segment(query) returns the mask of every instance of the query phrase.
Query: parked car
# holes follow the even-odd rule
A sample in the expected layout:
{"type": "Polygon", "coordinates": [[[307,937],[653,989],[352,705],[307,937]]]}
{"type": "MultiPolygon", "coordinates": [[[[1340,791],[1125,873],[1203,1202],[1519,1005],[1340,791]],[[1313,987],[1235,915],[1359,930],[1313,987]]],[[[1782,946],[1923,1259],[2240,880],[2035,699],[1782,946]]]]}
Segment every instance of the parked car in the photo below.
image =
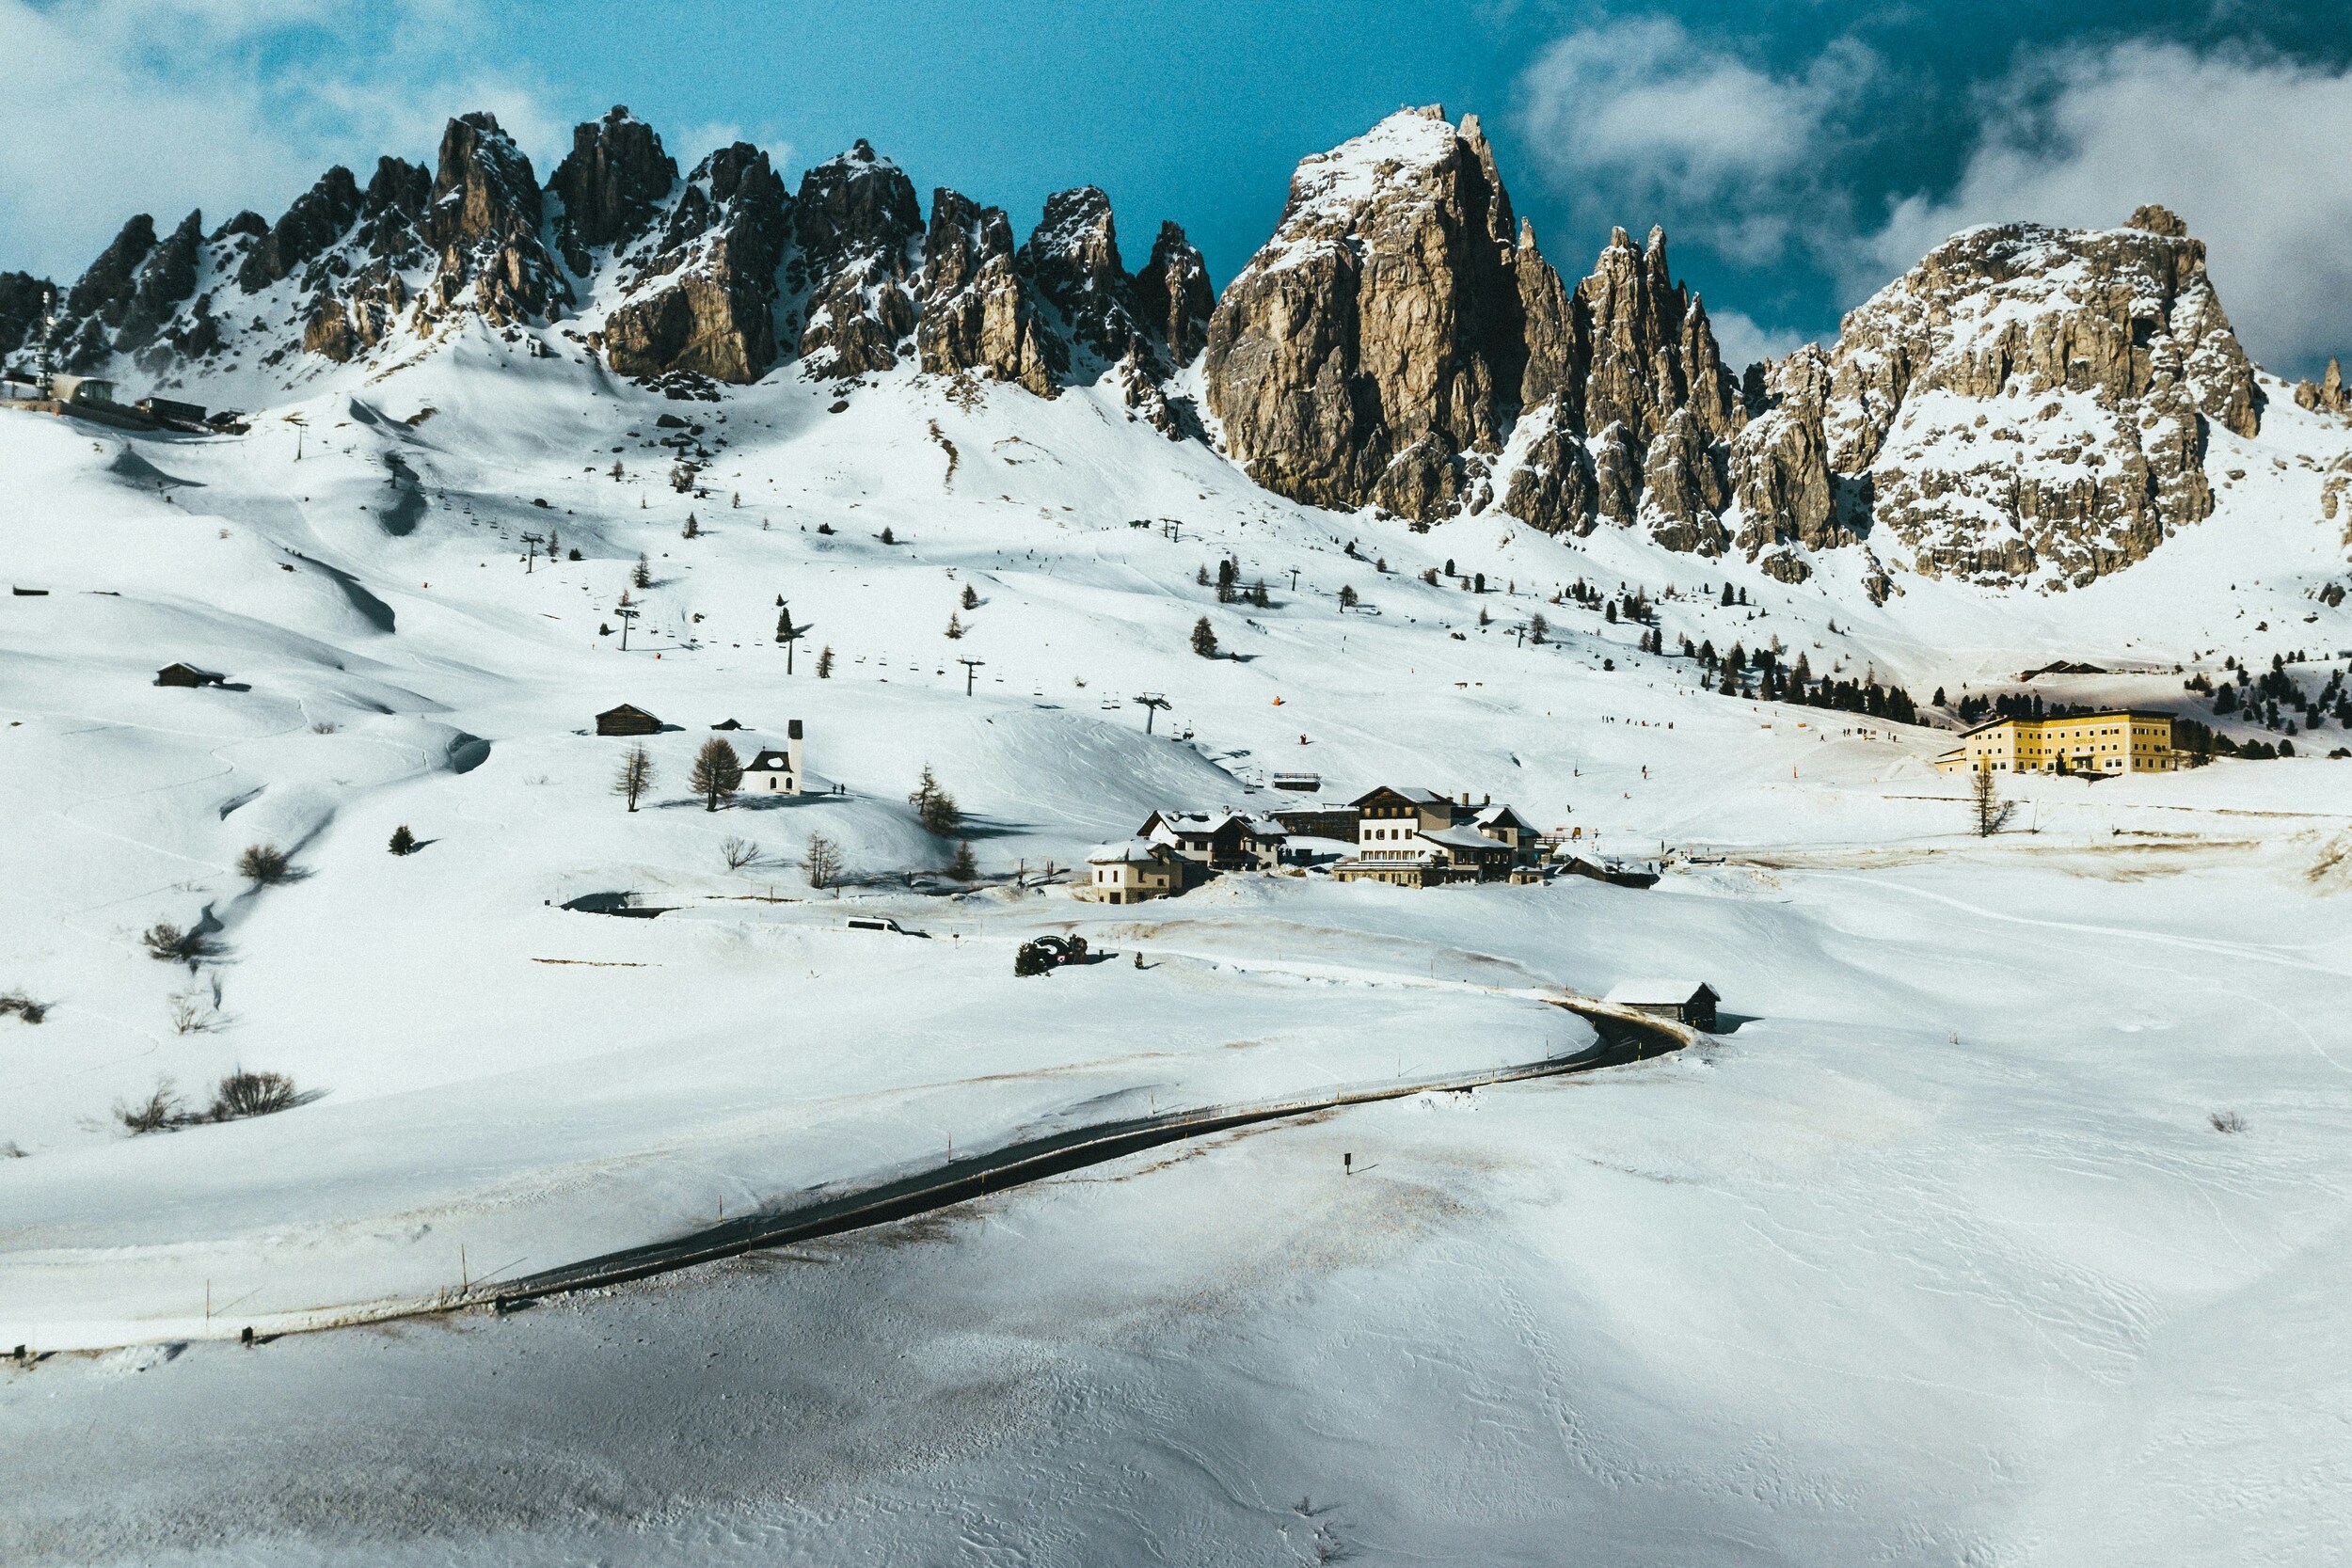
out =
{"type": "Polygon", "coordinates": [[[845,919],[844,928],[850,930],[882,932],[909,936],[928,938],[928,933],[917,931],[908,931],[894,919],[881,916],[852,916],[845,919]]]}

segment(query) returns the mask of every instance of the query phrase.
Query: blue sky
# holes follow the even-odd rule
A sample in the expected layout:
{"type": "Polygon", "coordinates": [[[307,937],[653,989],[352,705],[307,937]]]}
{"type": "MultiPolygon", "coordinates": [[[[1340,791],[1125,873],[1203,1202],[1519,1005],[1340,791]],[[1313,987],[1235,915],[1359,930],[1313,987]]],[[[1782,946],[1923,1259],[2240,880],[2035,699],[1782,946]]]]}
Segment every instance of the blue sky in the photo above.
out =
{"type": "Polygon", "coordinates": [[[760,142],[794,170],[865,135],[914,177],[1007,206],[1025,228],[1051,189],[1089,181],[1110,191],[1131,250],[1140,252],[1162,216],[1184,223],[1223,283],[1271,229],[1293,165],[1408,102],[1482,115],[1518,207],[1564,272],[1581,272],[1613,223],[1667,226],[1677,268],[1705,292],[1736,356],[1833,332],[1838,314],[1956,226],[2003,217],[2113,224],[2143,198],[2173,204],[2210,243],[2225,301],[2255,352],[2276,370],[2307,372],[2352,332],[2352,41],[2344,0],[1843,4],[1831,0],[1553,5],[1526,0],[1043,4],[1034,0],[869,0],[866,5],[551,4],[394,0],[362,8],[317,0],[0,0],[0,94],[66,109],[0,145],[0,265],[75,273],[132,211],[276,214],[329,162],[429,156],[443,117],[474,106],[496,110],[547,171],[575,121],[623,101],[658,126],[682,161],[736,135],[760,142]]]}

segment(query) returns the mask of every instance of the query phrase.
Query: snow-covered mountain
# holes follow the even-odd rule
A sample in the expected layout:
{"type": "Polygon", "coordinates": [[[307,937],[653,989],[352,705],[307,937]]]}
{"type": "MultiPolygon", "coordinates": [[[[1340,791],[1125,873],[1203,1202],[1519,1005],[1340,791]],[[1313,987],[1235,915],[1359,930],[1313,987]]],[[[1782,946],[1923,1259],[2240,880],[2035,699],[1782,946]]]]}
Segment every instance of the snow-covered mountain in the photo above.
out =
{"type": "MultiPolygon", "coordinates": [[[[2208,523],[2260,578],[2274,543],[2300,564],[2309,540],[2326,546],[2299,591],[2317,596],[2343,574],[2351,532],[2329,504],[2347,474],[2345,399],[2332,385],[2288,389],[2249,364],[2205,271],[2203,246],[2160,207],[2105,232],[2006,225],[1959,234],[1849,315],[1836,341],[1737,372],[1721,359],[1704,304],[1674,278],[1661,230],[1639,246],[1620,229],[1581,280],[1566,283],[1518,221],[1478,120],[1407,110],[1300,167],[1277,232],[1219,298],[1181,228],[1164,224],[1142,267],[1127,271],[1107,198],[1091,186],[1057,194],[1024,243],[1005,213],[942,187],[925,215],[909,176],[864,142],[787,184],[755,146],[723,147],[683,176],[654,129],[619,108],[586,125],[543,188],[528,158],[487,114],[451,120],[434,169],[386,157],[364,185],[338,166],[273,223],[245,212],[209,232],[193,212],[166,235],[142,214],[58,299],[53,340],[61,368],[251,409],[333,386],[373,385],[450,343],[464,321],[480,320],[530,355],[584,356],[612,373],[698,402],[775,374],[831,380],[841,398],[904,362],[960,387],[993,380],[1044,400],[1109,374],[1129,412],[1174,439],[1206,442],[1268,489],[1315,505],[1431,527],[1500,515],[1568,538],[1613,527],[1667,557],[1736,558],[1789,585],[1828,571],[1839,596],[1881,602],[1920,579],[1958,578],[1988,588],[2082,589],[2208,523]],[[2240,482],[2265,459],[2289,465],[2283,488],[2240,482]]],[[[0,275],[0,351],[25,362],[41,334],[41,280],[0,275]]]]}

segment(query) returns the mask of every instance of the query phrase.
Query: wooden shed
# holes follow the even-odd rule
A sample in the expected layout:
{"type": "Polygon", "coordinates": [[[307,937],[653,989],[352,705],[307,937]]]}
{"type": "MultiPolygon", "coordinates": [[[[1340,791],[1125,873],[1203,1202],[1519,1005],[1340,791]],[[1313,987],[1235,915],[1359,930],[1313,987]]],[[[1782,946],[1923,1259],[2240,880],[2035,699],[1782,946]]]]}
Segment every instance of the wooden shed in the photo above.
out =
{"type": "Polygon", "coordinates": [[[198,688],[221,684],[224,677],[219,674],[202,670],[183,662],[176,662],[159,669],[153,684],[167,687],[198,688]]]}
{"type": "Polygon", "coordinates": [[[1624,981],[1612,989],[1602,1000],[1608,1004],[1671,1019],[1710,1034],[1716,1030],[1719,995],[1707,983],[1685,980],[1648,978],[1624,981]]]}
{"type": "Polygon", "coordinates": [[[644,736],[657,734],[662,725],[657,717],[631,705],[624,704],[596,715],[596,733],[600,736],[644,736]]]}

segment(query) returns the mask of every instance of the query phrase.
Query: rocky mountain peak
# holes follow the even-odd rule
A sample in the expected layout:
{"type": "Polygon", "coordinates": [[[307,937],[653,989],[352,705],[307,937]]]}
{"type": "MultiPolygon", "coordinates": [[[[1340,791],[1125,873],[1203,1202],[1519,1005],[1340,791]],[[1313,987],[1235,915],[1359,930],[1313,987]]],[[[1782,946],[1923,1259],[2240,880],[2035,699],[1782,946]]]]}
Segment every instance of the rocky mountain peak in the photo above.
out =
{"type": "Polygon", "coordinates": [[[1167,347],[1172,367],[1188,365],[1206,346],[1208,325],[1216,301],[1204,258],[1189,242],[1183,228],[1169,220],[1162,224],[1148,260],[1132,280],[1137,309],[1167,347]]]}
{"type": "Polygon", "coordinates": [[[623,245],[647,230],[676,182],[678,167],[651,126],[632,116],[625,105],[616,105],[598,120],[576,125],[571,150],[558,166],[548,187],[562,202],[553,228],[559,248],[575,274],[586,275],[591,266],[590,251],[602,246],[623,245]]]}
{"type": "Polygon", "coordinates": [[[1009,218],[1001,207],[981,207],[955,190],[935,189],[922,260],[922,311],[916,333],[920,366],[928,373],[954,375],[976,372],[1022,386],[1039,396],[1053,397],[1067,358],[1060,343],[1045,329],[1030,280],[1018,269],[1009,218]]]}
{"type": "Polygon", "coordinates": [[[1463,454],[1497,452],[1516,413],[1528,356],[1509,207],[1485,141],[1471,123],[1466,135],[1436,107],[1397,112],[1341,148],[1300,163],[1278,230],[1229,287],[1211,319],[1205,371],[1210,408],[1223,423],[1227,449],[1270,489],[1321,504],[1352,507],[1373,501],[1425,521],[1439,515],[1463,490],[1469,471],[1463,454]]]}
{"type": "Polygon", "coordinates": [[[616,372],[649,378],[680,372],[733,384],[755,381],[774,363],[778,348],[773,308],[779,293],[779,270],[789,243],[791,201],[764,151],[741,141],[711,152],[689,176],[654,241],[631,259],[627,299],[610,311],[597,340],[616,372]]]}
{"type": "Polygon", "coordinates": [[[360,213],[362,197],[352,172],[341,165],[330,167],[311,188],[296,198],[285,214],[246,255],[236,277],[243,292],[255,293],[286,277],[341,239],[360,213]]]}
{"type": "Polygon", "coordinates": [[[2204,518],[2213,502],[2202,470],[2208,422],[2249,437],[2257,428],[2262,395],[2205,271],[2205,248],[2165,209],[2144,206],[2120,230],[2080,231],[2023,223],[1979,227],[1955,235],[1847,316],[1833,359],[1835,383],[1824,423],[1834,469],[1873,479],[1876,516],[1914,551],[1916,570],[2009,581],[2045,568],[2076,585],[2144,557],[2169,532],[2204,518]]]}
{"type": "Polygon", "coordinates": [[[540,316],[570,300],[570,291],[540,239],[543,196],[530,160],[489,113],[477,111],[451,120],[445,129],[430,199],[419,227],[424,240],[440,253],[440,271],[427,298],[428,315],[442,315],[455,308],[465,288],[473,287],[473,306],[489,320],[500,324],[540,316]]]}
{"type": "Polygon", "coordinates": [[[799,350],[821,373],[846,376],[890,368],[897,360],[896,345],[914,330],[915,312],[904,282],[913,265],[914,245],[925,230],[914,185],[901,169],[860,138],[850,150],[806,171],[792,207],[797,256],[788,263],[787,283],[806,299],[806,320],[799,350]]]}
{"type": "Polygon", "coordinates": [[[1144,337],[1131,282],[1120,255],[1110,200],[1101,189],[1090,185],[1055,193],[1047,198],[1041,218],[1019,254],[1018,264],[1035,281],[1041,293],[1061,313],[1071,338],[1107,364],[1126,356],[1144,337]]]}

